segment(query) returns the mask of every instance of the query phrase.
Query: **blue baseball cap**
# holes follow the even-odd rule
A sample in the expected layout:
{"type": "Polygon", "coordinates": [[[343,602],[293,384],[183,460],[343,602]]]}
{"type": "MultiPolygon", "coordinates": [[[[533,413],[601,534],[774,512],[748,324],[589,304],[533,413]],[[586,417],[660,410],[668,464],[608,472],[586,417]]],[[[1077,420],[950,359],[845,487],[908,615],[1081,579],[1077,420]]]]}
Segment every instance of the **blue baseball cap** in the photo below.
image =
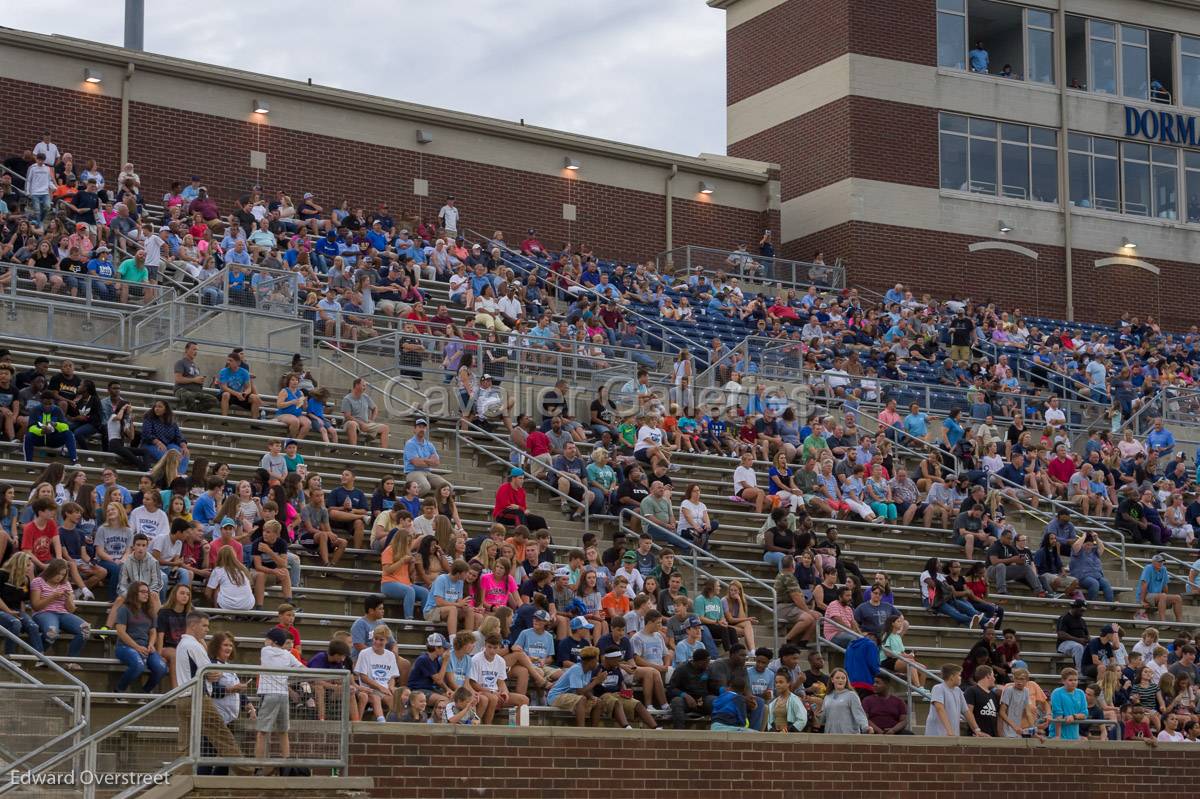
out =
{"type": "Polygon", "coordinates": [[[517,467],[513,467],[510,472],[510,477],[524,477],[525,473],[523,469],[517,467]]]}
{"type": "Polygon", "coordinates": [[[581,629],[585,629],[589,630],[594,629],[594,625],[589,622],[584,616],[575,616],[570,623],[570,627],[571,631],[576,631],[581,629]]]}
{"type": "Polygon", "coordinates": [[[230,517],[226,516],[221,520],[220,527],[236,527],[236,521],[230,517]]]}

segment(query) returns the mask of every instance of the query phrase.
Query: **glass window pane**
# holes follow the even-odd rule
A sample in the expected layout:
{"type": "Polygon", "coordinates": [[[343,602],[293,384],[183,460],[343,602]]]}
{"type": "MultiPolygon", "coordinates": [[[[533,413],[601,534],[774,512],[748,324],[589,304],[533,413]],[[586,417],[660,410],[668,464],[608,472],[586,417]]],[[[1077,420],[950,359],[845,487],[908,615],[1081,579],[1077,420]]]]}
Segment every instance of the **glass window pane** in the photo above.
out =
{"type": "Polygon", "coordinates": [[[1180,40],[1181,44],[1181,51],[1185,54],[1196,55],[1200,55],[1200,38],[1182,36],[1180,40]]]}
{"type": "Polygon", "coordinates": [[[1022,125],[1003,123],[1001,126],[1001,137],[1004,141],[1019,142],[1023,143],[1028,141],[1028,126],[1022,125]]]}
{"type": "Polygon", "coordinates": [[[1151,148],[1152,159],[1155,163],[1176,166],[1178,162],[1178,150],[1174,148],[1156,146],[1151,148]]]}
{"type": "Polygon", "coordinates": [[[1058,195],[1057,150],[1040,148],[1031,149],[1032,175],[1032,188],[1031,199],[1039,202],[1058,203],[1058,195]]]}
{"type": "Polygon", "coordinates": [[[969,148],[970,190],[975,192],[995,195],[997,191],[997,182],[996,143],[991,140],[971,138],[969,148]]]}
{"type": "Polygon", "coordinates": [[[1123,213],[1134,215],[1147,216],[1151,214],[1152,202],[1150,187],[1150,170],[1148,165],[1137,162],[1126,160],[1123,165],[1124,173],[1124,194],[1123,213]]]}
{"type": "Polygon", "coordinates": [[[1031,128],[1031,142],[1034,144],[1056,147],[1057,143],[1057,131],[1051,129],[1036,127],[1031,128]]]}
{"type": "Polygon", "coordinates": [[[1200,57],[1186,56],[1181,57],[1182,81],[1182,89],[1180,101],[1183,105],[1193,107],[1200,107],[1200,57]]]}
{"type": "Polygon", "coordinates": [[[1154,205],[1153,212],[1159,219],[1178,220],[1178,170],[1174,167],[1169,166],[1155,165],[1152,170],[1154,198],[1154,205]]]}
{"type": "Polygon", "coordinates": [[[1091,137],[1083,134],[1068,132],[1068,148],[1073,151],[1087,152],[1091,152],[1091,137]]]}
{"type": "Polygon", "coordinates": [[[1094,207],[1098,209],[1119,212],[1119,186],[1118,163],[1116,159],[1101,158],[1096,157],[1093,164],[1093,197],[1094,207]]]}
{"type": "Polygon", "coordinates": [[[945,11],[952,11],[965,12],[965,0],[938,0],[937,5],[938,10],[945,11]]]}
{"type": "Polygon", "coordinates": [[[1093,39],[1091,43],[1090,84],[1093,91],[1101,93],[1116,94],[1116,45],[1112,43],[1093,39]]]}
{"type": "Polygon", "coordinates": [[[950,131],[963,133],[967,133],[967,118],[964,116],[944,113],[940,115],[940,129],[943,131],[950,131]]]}
{"type": "Polygon", "coordinates": [[[1196,169],[1200,170],[1200,152],[1185,150],[1184,152],[1185,166],[1189,169],[1196,169]]]}
{"type": "Polygon", "coordinates": [[[961,190],[967,190],[967,137],[944,134],[941,137],[940,158],[941,184],[942,189],[961,190]]]}
{"type": "Polygon", "coordinates": [[[1148,34],[1146,29],[1122,25],[1121,28],[1121,40],[1126,43],[1147,45],[1148,40],[1148,34]]]}
{"type": "Polygon", "coordinates": [[[1122,149],[1123,154],[1126,159],[1145,161],[1149,161],[1149,147],[1145,145],[1129,143],[1124,143],[1122,149]]]}
{"type": "Polygon", "coordinates": [[[992,138],[996,138],[997,132],[997,123],[991,120],[975,118],[969,118],[969,130],[971,135],[992,138]]]}
{"type": "Polygon", "coordinates": [[[1144,99],[1148,99],[1149,93],[1149,79],[1148,48],[1128,45],[1122,45],[1122,91],[1124,96],[1144,99]]]}
{"type": "Polygon", "coordinates": [[[1049,31],[1030,29],[1028,33],[1028,42],[1029,46],[1027,72],[1028,79],[1034,82],[1054,84],[1053,47],[1053,33],[1049,31]]]}
{"type": "Polygon", "coordinates": [[[1092,148],[1095,153],[1099,155],[1107,155],[1115,158],[1117,154],[1117,142],[1114,140],[1096,137],[1092,137],[1092,148]]]}
{"type": "Polygon", "coordinates": [[[1188,171],[1186,175],[1187,209],[1187,221],[1191,223],[1200,223],[1200,171],[1188,171]]]}
{"type": "Polygon", "coordinates": [[[1048,12],[1032,9],[1027,10],[1029,24],[1046,28],[1053,28],[1053,15],[1048,12]]]}
{"type": "Polygon", "coordinates": [[[966,49],[966,20],[965,16],[943,13],[938,13],[937,17],[938,55],[938,62],[939,66],[957,69],[965,69],[966,49]]]}
{"type": "Polygon", "coordinates": [[[1027,145],[1022,144],[1004,143],[1002,147],[1001,180],[1000,196],[1020,199],[1029,199],[1029,149],[1027,145]]]}
{"type": "Polygon", "coordinates": [[[1092,208],[1091,165],[1091,156],[1075,153],[1069,155],[1069,182],[1070,202],[1079,207],[1092,208]]]}
{"type": "Polygon", "coordinates": [[[1089,20],[1089,35],[1093,37],[1100,37],[1110,39],[1116,39],[1116,24],[1097,20],[1089,20]]]}

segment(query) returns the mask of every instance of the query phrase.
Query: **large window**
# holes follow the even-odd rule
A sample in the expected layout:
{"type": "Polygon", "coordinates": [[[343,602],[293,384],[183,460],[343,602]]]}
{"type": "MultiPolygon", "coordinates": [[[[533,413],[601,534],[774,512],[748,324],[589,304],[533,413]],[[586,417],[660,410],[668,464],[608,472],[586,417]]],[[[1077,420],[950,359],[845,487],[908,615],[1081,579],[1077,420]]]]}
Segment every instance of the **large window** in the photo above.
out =
{"type": "Polygon", "coordinates": [[[1068,174],[1071,205],[1177,222],[1182,215],[1180,191],[1186,195],[1186,221],[1200,223],[1200,152],[1133,142],[1119,142],[1106,138],[1070,133],[1068,143],[1068,174]]]}
{"type": "Polygon", "coordinates": [[[1049,129],[945,113],[940,115],[940,138],[941,188],[1009,198],[1052,203],[1058,202],[1057,179],[1057,132],[1049,129]]]}
{"type": "Polygon", "coordinates": [[[1181,62],[1180,101],[1184,106],[1200,107],[1200,38],[1184,36],[1180,40],[1181,62]]]}
{"type": "Polygon", "coordinates": [[[1149,41],[1147,29],[1121,25],[1120,30],[1121,38],[1122,94],[1127,97],[1145,100],[1149,98],[1149,41]]]}
{"type": "Polygon", "coordinates": [[[1069,156],[1069,186],[1071,203],[1079,207],[1120,212],[1120,199],[1117,142],[1103,138],[1071,133],[1068,140],[1069,156]]]}
{"type": "Polygon", "coordinates": [[[1043,83],[1054,84],[1054,15],[1050,12],[992,0],[937,0],[938,66],[1043,83]]]}
{"type": "MultiPolygon", "coordinates": [[[[1071,88],[1153,102],[1174,103],[1176,34],[1133,25],[1067,15],[1065,22],[1067,81],[1071,88]]],[[[1184,86],[1188,85],[1187,70],[1192,65],[1200,79],[1200,63],[1191,65],[1184,63],[1184,86]]],[[[1189,89],[1196,92],[1194,78],[1189,89]]],[[[1200,40],[1196,52],[1200,57],[1200,40]]]]}
{"type": "Polygon", "coordinates": [[[1090,19],[1088,24],[1089,36],[1089,86],[1092,91],[1110,94],[1117,94],[1117,57],[1116,24],[1090,19]]]}
{"type": "Polygon", "coordinates": [[[1055,83],[1053,50],[1054,30],[1054,18],[1051,13],[1033,9],[1026,9],[1027,73],[1029,81],[1051,84],[1055,83]]]}
{"type": "Polygon", "coordinates": [[[956,69],[966,69],[966,0],[937,0],[938,65],[956,69]]]}
{"type": "Polygon", "coordinates": [[[1191,223],[1200,223],[1200,152],[1184,151],[1185,181],[1185,190],[1187,198],[1187,221],[1191,223]]]}

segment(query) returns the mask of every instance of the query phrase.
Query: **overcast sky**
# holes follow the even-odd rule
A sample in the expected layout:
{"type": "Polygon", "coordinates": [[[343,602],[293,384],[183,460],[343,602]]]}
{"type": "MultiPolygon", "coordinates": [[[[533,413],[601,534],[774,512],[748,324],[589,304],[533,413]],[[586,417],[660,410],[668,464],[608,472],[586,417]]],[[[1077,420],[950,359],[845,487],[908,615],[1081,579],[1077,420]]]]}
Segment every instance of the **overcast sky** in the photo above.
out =
{"type": "MultiPolygon", "coordinates": [[[[724,76],[724,16],[700,0],[339,0],[255,3],[243,0],[147,0],[145,46],[148,51],[373,94],[575,132],[688,154],[725,153],[724,76]]],[[[79,37],[116,45],[123,44],[123,0],[42,0],[37,3],[9,3],[1,23],[14,28],[79,37]]]]}

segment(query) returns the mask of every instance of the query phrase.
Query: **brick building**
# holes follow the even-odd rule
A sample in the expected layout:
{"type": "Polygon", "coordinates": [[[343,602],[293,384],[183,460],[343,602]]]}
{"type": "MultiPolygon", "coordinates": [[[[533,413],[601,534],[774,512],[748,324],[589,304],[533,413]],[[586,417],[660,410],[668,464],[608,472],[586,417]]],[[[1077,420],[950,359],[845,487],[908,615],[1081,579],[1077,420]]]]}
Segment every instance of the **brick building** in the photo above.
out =
{"type": "Polygon", "coordinates": [[[502,229],[511,241],[520,241],[531,226],[548,246],[587,243],[606,257],[642,261],[674,246],[697,244],[731,250],[744,242],[756,243],[766,227],[778,232],[778,173],[770,165],[715,155],[688,156],[281,79],[75,39],[0,29],[0,107],[5,108],[0,143],[4,156],[30,149],[45,131],[80,164],[93,157],[112,180],[127,160],[136,164],[146,198],[159,198],[172,181],[199,175],[223,209],[257,183],[270,195],[282,188],[297,202],[309,190],[326,209],[344,200],[372,211],[379,200],[388,203],[393,215],[436,216],[447,194],[455,194],[464,226],[485,235],[502,229]],[[264,102],[267,114],[254,110],[264,102]]]}
{"type": "Polygon", "coordinates": [[[892,0],[708,0],[726,14],[728,154],[780,164],[782,255],[805,259],[818,249],[849,261],[849,281],[879,290],[901,279],[917,290],[970,295],[1039,313],[1110,322],[1124,310],[1160,317],[1178,329],[1196,320],[1188,297],[1200,292],[1200,148],[1200,2],[1190,0],[892,0]]]}

